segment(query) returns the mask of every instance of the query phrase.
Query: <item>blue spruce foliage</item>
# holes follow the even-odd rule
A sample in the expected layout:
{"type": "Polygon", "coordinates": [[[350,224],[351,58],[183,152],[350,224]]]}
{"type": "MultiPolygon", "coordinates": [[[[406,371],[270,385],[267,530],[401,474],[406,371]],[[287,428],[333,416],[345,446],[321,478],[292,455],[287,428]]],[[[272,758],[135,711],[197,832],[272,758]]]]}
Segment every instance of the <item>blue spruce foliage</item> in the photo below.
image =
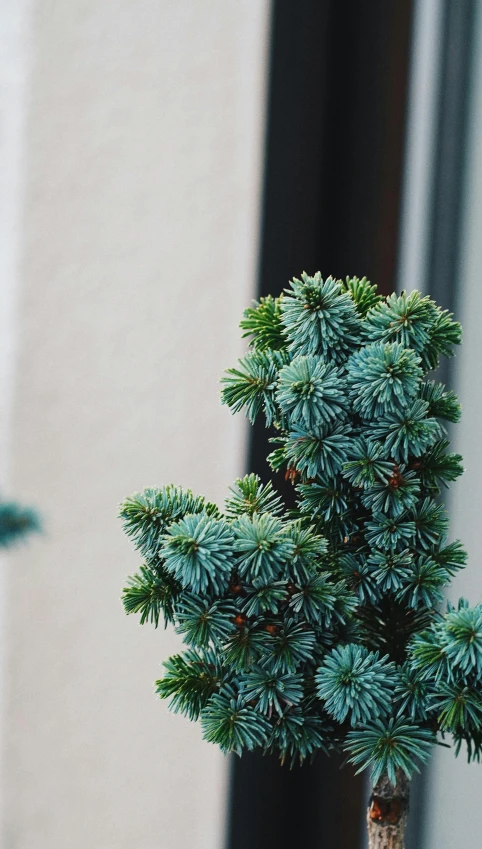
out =
{"type": "Polygon", "coordinates": [[[36,512],[31,508],[27,507],[23,507],[14,502],[0,502],[0,548],[8,548],[25,539],[29,534],[40,531],[41,527],[39,518],[36,512]]]}
{"type": "Polygon", "coordinates": [[[428,374],[461,342],[461,327],[428,297],[415,292],[383,298],[366,278],[341,280],[303,273],[280,298],[262,298],[246,310],[241,325],[251,349],[222,379],[222,401],[235,412],[244,410],[250,422],[263,415],[275,447],[268,462],[294,484],[297,509],[287,510],[275,489],[252,473],[233,483],[223,512],[202,497],[172,485],[134,495],[122,504],[120,514],[126,531],[144,560],[139,572],[128,580],[122,596],[126,612],[139,614],[141,623],[172,623],[187,645],[186,651],[169,659],[155,689],[174,709],[201,723],[205,738],[236,754],[259,747],[291,763],[324,751],[343,750],[359,770],[370,768],[374,782],[384,775],[394,782],[399,769],[409,777],[429,755],[438,734],[452,736],[457,754],[463,745],[470,760],[482,755],[482,604],[471,608],[466,600],[444,610],[444,595],[452,577],[465,565],[466,555],[460,542],[448,540],[448,522],[438,495],[463,472],[461,456],[450,452],[443,422],[458,422],[461,410],[455,394],[428,374]]]}

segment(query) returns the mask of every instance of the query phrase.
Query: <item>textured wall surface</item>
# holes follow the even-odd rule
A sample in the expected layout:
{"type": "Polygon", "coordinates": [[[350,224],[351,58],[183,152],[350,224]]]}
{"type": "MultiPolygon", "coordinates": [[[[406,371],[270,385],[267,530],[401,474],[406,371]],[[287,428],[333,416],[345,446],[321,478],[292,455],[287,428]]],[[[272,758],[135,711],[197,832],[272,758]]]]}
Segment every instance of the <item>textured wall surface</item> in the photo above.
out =
{"type": "Polygon", "coordinates": [[[215,849],[222,846],[226,765],[218,750],[201,741],[201,731],[154,699],[152,688],[161,661],[179,645],[173,634],[142,627],[124,616],[118,599],[125,576],[139,564],[116,519],[117,502],[126,494],[149,485],[176,481],[221,502],[230,481],[243,469],[245,425],[220,406],[218,376],[242,352],[236,329],[241,311],[254,292],[261,166],[268,0],[162,0],[49,0],[35,3],[29,23],[34,67],[29,82],[20,259],[20,278],[10,487],[19,499],[37,504],[44,517],[45,534],[11,557],[6,602],[4,682],[4,806],[2,846],[12,849],[160,849],[215,849]]]}

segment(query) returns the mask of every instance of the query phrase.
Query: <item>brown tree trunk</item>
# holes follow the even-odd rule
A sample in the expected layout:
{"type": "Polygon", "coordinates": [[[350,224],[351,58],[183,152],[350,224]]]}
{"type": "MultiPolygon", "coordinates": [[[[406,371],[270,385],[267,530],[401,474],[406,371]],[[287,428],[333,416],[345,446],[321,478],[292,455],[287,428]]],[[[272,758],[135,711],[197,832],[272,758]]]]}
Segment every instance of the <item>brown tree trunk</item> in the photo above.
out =
{"type": "Polygon", "coordinates": [[[387,775],[382,776],[373,789],[367,813],[368,839],[369,849],[405,849],[405,833],[408,815],[409,803],[409,783],[404,773],[398,769],[395,786],[390,782],[387,775]]]}

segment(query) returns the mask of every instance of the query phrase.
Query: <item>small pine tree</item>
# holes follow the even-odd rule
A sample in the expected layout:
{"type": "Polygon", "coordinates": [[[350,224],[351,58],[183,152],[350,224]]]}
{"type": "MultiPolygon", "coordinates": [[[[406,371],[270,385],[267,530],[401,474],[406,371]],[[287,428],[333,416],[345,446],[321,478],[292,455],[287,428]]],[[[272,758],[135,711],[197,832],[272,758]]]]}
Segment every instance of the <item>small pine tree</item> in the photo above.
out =
{"type": "Polygon", "coordinates": [[[274,448],[268,459],[273,471],[283,470],[296,489],[296,510],[287,510],[275,489],[252,473],[234,483],[222,514],[215,505],[176,486],[146,490],[127,499],[120,508],[125,530],[144,557],[144,564],[123,590],[125,612],[139,614],[141,623],[172,623],[189,648],[168,660],[156,688],[160,697],[169,699],[171,708],[201,722],[204,737],[229,753],[260,748],[290,762],[341,749],[359,770],[372,769],[373,790],[367,817],[370,847],[403,847],[408,807],[408,783],[418,764],[426,760],[439,735],[452,735],[456,754],[465,743],[469,761],[482,753],[482,604],[471,608],[464,599],[443,611],[445,589],[467,558],[460,542],[449,542],[447,517],[437,496],[462,473],[462,457],[449,451],[444,422],[458,422],[461,410],[455,394],[426,375],[460,342],[461,330],[450,314],[417,292],[382,298],[365,278],[342,281],[304,274],[280,298],[262,298],[245,312],[241,327],[250,340],[250,351],[223,378],[222,400],[235,412],[244,409],[250,421],[264,414],[274,448]]]}

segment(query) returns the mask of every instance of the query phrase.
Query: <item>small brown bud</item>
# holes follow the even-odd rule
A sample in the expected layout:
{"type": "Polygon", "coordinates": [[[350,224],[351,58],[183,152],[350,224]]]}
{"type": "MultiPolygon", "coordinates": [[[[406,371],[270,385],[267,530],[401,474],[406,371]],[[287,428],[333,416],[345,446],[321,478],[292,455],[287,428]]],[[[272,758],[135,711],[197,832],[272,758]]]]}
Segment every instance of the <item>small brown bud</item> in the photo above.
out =
{"type": "Polygon", "coordinates": [[[299,476],[299,474],[297,470],[293,467],[288,467],[285,473],[285,480],[290,482],[294,484],[299,476]]]}
{"type": "Polygon", "coordinates": [[[235,616],[233,620],[234,624],[238,627],[243,627],[247,620],[247,618],[244,614],[240,613],[235,616]]]}
{"type": "Polygon", "coordinates": [[[394,470],[393,474],[389,480],[388,485],[393,489],[397,489],[403,482],[403,478],[400,471],[398,464],[394,462],[394,470]]]}

